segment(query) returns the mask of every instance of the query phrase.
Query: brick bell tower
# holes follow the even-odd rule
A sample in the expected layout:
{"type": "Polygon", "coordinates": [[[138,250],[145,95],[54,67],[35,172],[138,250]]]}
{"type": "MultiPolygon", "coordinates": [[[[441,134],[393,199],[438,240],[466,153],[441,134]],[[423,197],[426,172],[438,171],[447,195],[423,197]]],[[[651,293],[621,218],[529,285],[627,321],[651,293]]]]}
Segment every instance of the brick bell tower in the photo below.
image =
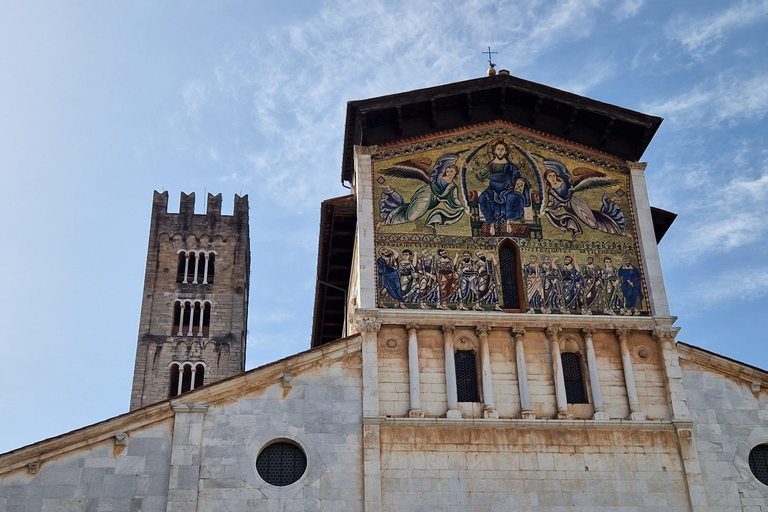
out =
{"type": "Polygon", "coordinates": [[[235,195],[233,215],[221,215],[221,195],[208,194],[206,214],[194,214],[195,195],[181,193],[179,214],[167,213],[168,193],[155,192],[154,196],[130,409],[136,409],[243,372],[245,361],[250,255],[248,215],[248,198],[235,195]]]}

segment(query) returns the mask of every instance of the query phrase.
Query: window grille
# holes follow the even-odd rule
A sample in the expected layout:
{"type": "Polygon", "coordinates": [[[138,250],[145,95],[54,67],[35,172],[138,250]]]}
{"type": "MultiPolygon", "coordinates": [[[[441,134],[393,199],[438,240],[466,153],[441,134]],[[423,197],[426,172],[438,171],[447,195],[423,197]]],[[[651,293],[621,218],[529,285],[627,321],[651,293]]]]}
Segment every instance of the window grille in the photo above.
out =
{"type": "Polygon", "coordinates": [[[455,354],[455,364],[458,402],[480,402],[478,388],[475,351],[457,351],[455,354]]]}
{"type": "Polygon", "coordinates": [[[563,375],[565,383],[567,403],[576,404],[584,404],[589,403],[587,397],[583,378],[580,358],[577,353],[566,352],[561,354],[561,358],[563,370],[563,375]]]}
{"type": "Polygon", "coordinates": [[[761,444],[752,449],[749,455],[749,467],[755,477],[763,484],[768,485],[768,444],[761,444]]]}
{"type": "Polygon", "coordinates": [[[501,278],[503,301],[503,305],[504,309],[521,309],[521,300],[519,287],[518,270],[518,259],[516,249],[512,247],[510,241],[502,245],[499,249],[499,262],[501,278]]]}
{"type": "Polygon", "coordinates": [[[300,447],[292,443],[286,442],[278,442],[270,445],[263,449],[257,458],[256,465],[258,473],[264,481],[272,485],[279,486],[287,486],[299,480],[306,470],[307,464],[306,456],[300,447]]]}

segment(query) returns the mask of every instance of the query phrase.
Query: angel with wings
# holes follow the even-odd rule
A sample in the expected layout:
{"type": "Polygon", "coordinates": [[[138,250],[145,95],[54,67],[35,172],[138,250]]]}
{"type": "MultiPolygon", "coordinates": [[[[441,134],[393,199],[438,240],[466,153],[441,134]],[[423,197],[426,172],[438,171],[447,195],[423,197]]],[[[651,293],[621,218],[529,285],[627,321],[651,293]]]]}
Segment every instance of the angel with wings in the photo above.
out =
{"type": "Polygon", "coordinates": [[[380,172],[385,175],[422,181],[425,184],[415,191],[408,202],[395,190],[386,185],[379,203],[380,216],[382,220],[379,225],[394,225],[417,221],[426,215],[425,224],[433,228],[440,226],[455,224],[469,210],[462,202],[459,188],[455,181],[460,171],[456,165],[461,153],[447,153],[440,156],[432,166],[430,158],[419,157],[399,163],[380,172]]]}
{"type": "Polygon", "coordinates": [[[574,238],[583,233],[579,220],[592,229],[615,235],[623,235],[627,226],[627,218],[625,212],[611,199],[607,195],[603,195],[601,211],[591,210],[586,202],[574,193],[582,190],[605,187],[618,183],[599,171],[586,168],[577,168],[570,173],[562,162],[551,159],[543,159],[543,164],[545,168],[544,178],[548,185],[547,200],[542,209],[544,214],[555,227],[563,231],[570,232],[574,238]]]}

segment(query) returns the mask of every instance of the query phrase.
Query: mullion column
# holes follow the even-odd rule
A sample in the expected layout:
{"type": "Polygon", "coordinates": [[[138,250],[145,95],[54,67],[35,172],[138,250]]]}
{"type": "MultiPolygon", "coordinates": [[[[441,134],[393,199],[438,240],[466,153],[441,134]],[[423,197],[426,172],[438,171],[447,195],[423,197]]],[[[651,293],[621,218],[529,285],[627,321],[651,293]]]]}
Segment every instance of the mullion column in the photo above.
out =
{"type": "Polygon", "coordinates": [[[477,326],[476,333],[480,341],[480,352],[482,379],[482,385],[484,406],[483,415],[484,418],[499,418],[498,412],[495,408],[492,381],[492,375],[490,359],[488,336],[491,329],[491,326],[477,326]]]}
{"type": "Polygon", "coordinates": [[[412,418],[424,418],[424,412],[421,407],[420,392],[420,375],[418,349],[418,324],[407,324],[408,340],[409,386],[410,396],[410,408],[408,416],[412,418]]]}
{"type": "Polygon", "coordinates": [[[550,341],[550,346],[553,365],[553,371],[557,409],[557,415],[558,419],[568,419],[572,418],[567,406],[567,398],[564,380],[560,347],[560,335],[562,331],[562,327],[550,326],[546,328],[546,333],[550,341]]]}
{"type": "Polygon", "coordinates": [[[523,339],[525,332],[523,327],[517,326],[512,328],[512,334],[515,340],[515,349],[517,372],[517,376],[521,405],[521,419],[535,419],[535,413],[531,407],[528,383],[527,370],[525,358],[523,339]]]}
{"type": "Polygon", "coordinates": [[[581,330],[584,337],[586,347],[587,365],[594,408],[593,420],[605,421],[610,419],[607,413],[604,409],[597,367],[596,356],[593,344],[593,340],[594,328],[585,328],[581,330]]]}
{"type": "Polygon", "coordinates": [[[446,418],[461,418],[461,413],[458,407],[458,400],[454,351],[453,334],[456,327],[452,325],[442,325],[444,342],[445,374],[447,406],[446,418]]]}
{"type": "Polygon", "coordinates": [[[630,415],[629,419],[634,420],[646,420],[645,414],[641,412],[631,361],[631,355],[628,346],[628,336],[631,329],[625,328],[616,329],[616,334],[619,340],[626,387],[630,411],[630,415]]]}

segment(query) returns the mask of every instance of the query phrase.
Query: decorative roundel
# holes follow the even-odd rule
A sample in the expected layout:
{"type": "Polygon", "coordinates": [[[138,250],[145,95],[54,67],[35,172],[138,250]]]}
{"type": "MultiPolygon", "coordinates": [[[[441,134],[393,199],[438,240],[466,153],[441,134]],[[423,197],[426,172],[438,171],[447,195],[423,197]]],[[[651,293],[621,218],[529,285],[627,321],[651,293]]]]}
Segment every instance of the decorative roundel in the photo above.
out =
{"type": "Polygon", "coordinates": [[[256,461],[256,468],[259,475],[264,481],[272,485],[279,486],[286,486],[296,482],[302,477],[306,470],[307,464],[307,459],[303,450],[297,445],[291,442],[285,441],[280,441],[267,445],[259,454],[256,461]]]}
{"type": "Polygon", "coordinates": [[[755,477],[763,484],[768,485],[768,444],[761,444],[754,447],[749,454],[749,467],[755,477]]]}

